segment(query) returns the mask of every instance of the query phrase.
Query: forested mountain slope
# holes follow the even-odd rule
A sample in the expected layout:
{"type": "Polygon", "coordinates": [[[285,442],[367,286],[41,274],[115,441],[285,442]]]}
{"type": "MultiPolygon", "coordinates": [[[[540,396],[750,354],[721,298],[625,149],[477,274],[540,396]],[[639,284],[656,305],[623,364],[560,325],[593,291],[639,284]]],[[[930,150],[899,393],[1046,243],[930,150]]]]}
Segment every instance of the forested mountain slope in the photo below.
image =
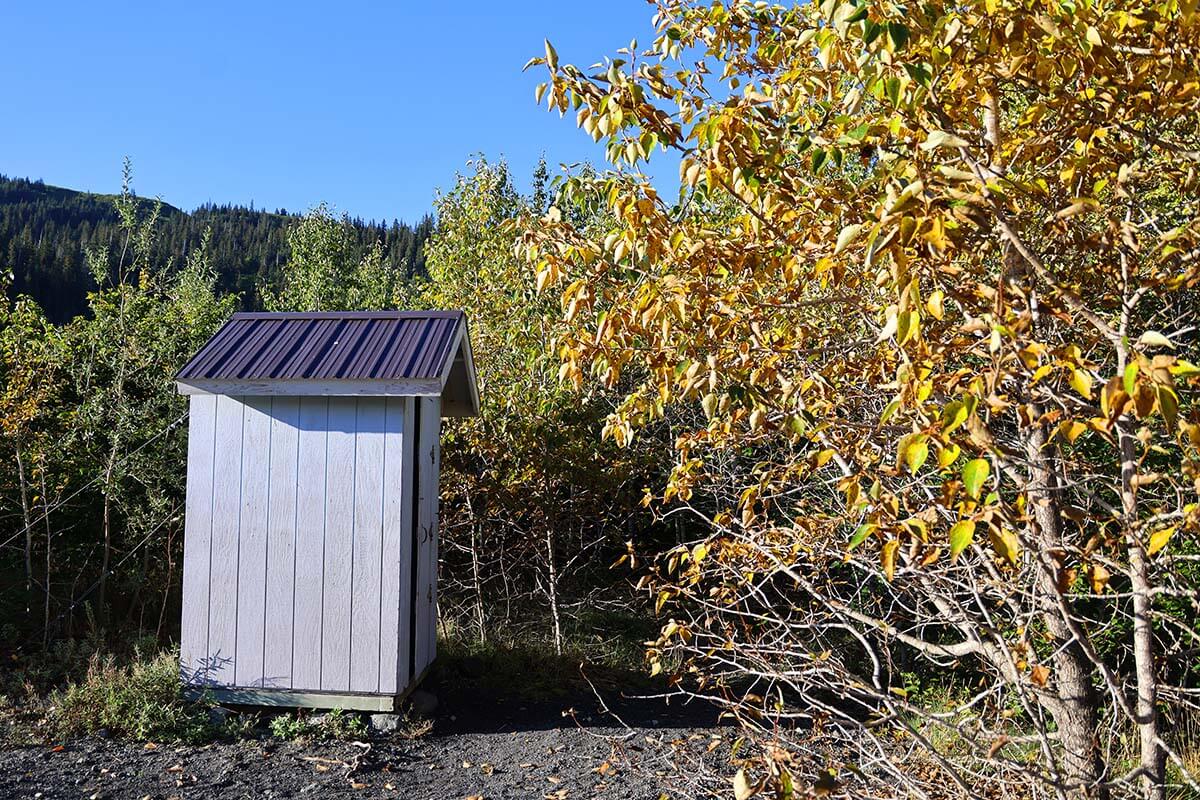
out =
{"type": "MultiPolygon", "coordinates": [[[[85,250],[91,247],[112,247],[115,254],[117,217],[111,195],[95,194],[47,185],[41,181],[0,176],[0,270],[13,272],[12,294],[32,294],[53,321],[61,322],[84,311],[86,293],[96,287],[86,265],[85,250]]],[[[274,280],[288,257],[287,230],[299,217],[283,209],[271,212],[243,206],[206,204],[189,213],[163,202],[153,263],[178,265],[199,244],[207,228],[212,230],[211,258],[218,275],[218,289],[238,293],[245,309],[259,306],[258,286],[267,280],[274,280]]],[[[364,250],[378,240],[383,241],[385,262],[409,275],[425,272],[423,245],[433,228],[433,218],[427,215],[414,226],[395,220],[390,223],[349,219],[347,230],[357,248],[364,250]]]]}

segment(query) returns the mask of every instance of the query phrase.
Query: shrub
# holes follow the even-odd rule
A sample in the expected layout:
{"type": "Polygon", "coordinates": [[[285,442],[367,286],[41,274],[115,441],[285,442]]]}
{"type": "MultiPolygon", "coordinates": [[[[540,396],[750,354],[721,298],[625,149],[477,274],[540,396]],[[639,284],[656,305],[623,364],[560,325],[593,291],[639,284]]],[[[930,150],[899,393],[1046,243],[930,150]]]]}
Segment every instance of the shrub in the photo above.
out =
{"type": "Polygon", "coordinates": [[[106,730],[112,735],[139,739],[196,742],[210,737],[214,732],[208,718],[208,703],[188,702],[182,696],[178,672],[178,655],[167,650],[149,658],[143,657],[140,650],[136,652],[129,664],[120,665],[112,655],[92,655],[85,678],[53,694],[52,728],[57,735],[65,737],[106,730]]]}

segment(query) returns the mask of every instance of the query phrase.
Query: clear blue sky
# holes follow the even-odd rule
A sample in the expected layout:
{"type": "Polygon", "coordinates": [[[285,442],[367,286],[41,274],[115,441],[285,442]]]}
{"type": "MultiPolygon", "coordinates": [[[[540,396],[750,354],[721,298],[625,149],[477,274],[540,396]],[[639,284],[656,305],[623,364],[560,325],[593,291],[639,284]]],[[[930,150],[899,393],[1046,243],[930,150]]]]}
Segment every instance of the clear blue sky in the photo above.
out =
{"type": "Polygon", "coordinates": [[[562,60],[589,66],[637,37],[641,45],[652,40],[652,8],[643,0],[564,0],[341,2],[23,2],[0,2],[0,75],[4,75],[3,121],[0,125],[0,173],[91,191],[108,192],[118,189],[123,156],[133,158],[136,191],[188,209],[209,200],[302,211],[324,200],[357,217],[414,220],[431,208],[435,187],[447,187],[474,152],[506,157],[520,180],[525,181],[543,150],[551,163],[603,159],[602,151],[574,123],[533,104],[533,92],[545,69],[520,70],[528,58],[543,53],[543,38],[552,39],[562,60]]]}

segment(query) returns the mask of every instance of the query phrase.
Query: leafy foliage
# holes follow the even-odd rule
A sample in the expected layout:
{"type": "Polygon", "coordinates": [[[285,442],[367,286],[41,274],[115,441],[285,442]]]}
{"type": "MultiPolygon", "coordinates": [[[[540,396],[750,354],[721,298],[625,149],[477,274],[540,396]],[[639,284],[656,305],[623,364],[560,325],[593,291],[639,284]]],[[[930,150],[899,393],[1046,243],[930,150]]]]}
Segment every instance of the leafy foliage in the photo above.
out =
{"type": "MultiPolygon", "coordinates": [[[[552,45],[540,59],[551,75],[537,95],[602,143],[615,172],[570,180],[564,194],[603,197],[603,225],[580,225],[563,205],[526,224],[520,249],[563,305],[558,351],[567,381],[623,394],[604,431],[624,445],[684,406],[704,413],[675,439],[676,464],[660,500],[688,506],[706,526],[707,538],[672,551],[663,561],[658,605],[681,615],[664,627],[658,647],[689,653],[705,687],[722,696],[730,680],[754,678],[738,712],[829,722],[821,730],[872,763],[878,729],[929,754],[938,777],[967,793],[995,780],[1100,796],[1133,789],[1161,798],[1169,749],[1156,716],[1164,679],[1185,669],[1191,621],[1156,613],[1155,596],[1195,596],[1186,559],[1200,531],[1197,302],[1200,262],[1196,134],[1200,29],[1193,4],[1169,2],[925,3],[707,4],[662,0],[652,47],[624,50],[592,72],[559,63],[552,45]],[[893,664],[922,663],[933,675],[969,668],[982,688],[964,708],[973,730],[907,702],[888,676],[893,664]],[[669,203],[636,168],[661,148],[680,156],[680,198],[669,203]],[[1118,774],[1116,741],[1094,736],[1102,720],[1138,732],[1138,767],[1118,774]],[[1095,650],[1114,613],[1132,621],[1119,655],[1095,650]],[[969,759],[941,751],[928,730],[950,726],[964,740],[969,759]],[[1034,763],[1004,745],[1019,734],[1043,737],[1034,763]]],[[[921,777],[881,764],[862,778],[882,791],[899,783],[920,791],[921,777]]],[[[785,794],[797,766],[777,747],[767,776],[785,794]]],[[[823,756],[825,743],[790,737],[790,746],[823,756]]]]}
{"type": "Polygon", "coordinates": [[[347,216],[337,220],[328,206],[322,203],[308,213],[288,234],[289,260],[280,277],[280,286],[277,292],[267,288],[261,290],[265,308],[274,311],[310,311],[360,309],[378,310],[391,307],[401,284],[410,277],[387,261],[382,243],[377,241],[360,255],[355,228],[347,216]]]}
{"type": "Polygon", "coordinates": [[[153,259],[160,207],[148,208],[127,188],[115,202],[122,242],[116,262],[105,247],[96,247],[88,254],[89,267],[102,287],[88,296],[88,313],[63,326],[51,326],[26,297],[7,307],[0,336],[3,347],[3,458],[19,466],[0,483],[0,489],[23,514],[3,543],[25,542],[24,581],[6,581],[2,599],[6,620],[18,620],[23,634],[14,647],[30,644],[25,636],[37,630],[43,643],[54,633],[71,630],[85,604],[91,604],[101,625],[110,621],[109,584],[118,583],[121,615],[157,630],[162,625],[172,584],[178,580],[178,548],[181,544],[184,447],[176,432],[185,410],[184,400],[175,393],[172,378],[178,368],[235,307],[233,297],[216,295],[216,276],[204,248],[197,249],[180,270],[168,271],[153,259]],[[158,613],[144,617],[151,602],[158,613]],[[28,613],[38,603],[41,614],[28,613]]]}
{"type": "Polygon", "coordinates": [[[559,365],[552,348],[557,301],[537,292],[534,275],[523,269],[515,251],[517,231],[512,222],[521,215],[541,210],[538,197],[546,194],[544,174],[531,197],[522,197],[514,188],[506,164],[477,159],[472,173],[463,176],[435,202],[439,223],[427,247],[430,278],[408,302],[421,307],[467,309],[482,404],[481,417],[450,424],[443,444],[442,509],[443,586],[469,603],[471,623],[481,641],[501,618],[492,610],[529,604],[518,596],[533,590],[550,604],[555,651],[561,651],[564,639],[560,591],[612,583],[609,577],[597,581],[596,558],[623,548],[622,529],[638,516],[641,491],[652,463],[641,455],[598,442],[597,434],[608,405],[604,396],[583,403],[558,381],[559,365]],[[457,585],[456,576],[471,576],[457,585]]]}

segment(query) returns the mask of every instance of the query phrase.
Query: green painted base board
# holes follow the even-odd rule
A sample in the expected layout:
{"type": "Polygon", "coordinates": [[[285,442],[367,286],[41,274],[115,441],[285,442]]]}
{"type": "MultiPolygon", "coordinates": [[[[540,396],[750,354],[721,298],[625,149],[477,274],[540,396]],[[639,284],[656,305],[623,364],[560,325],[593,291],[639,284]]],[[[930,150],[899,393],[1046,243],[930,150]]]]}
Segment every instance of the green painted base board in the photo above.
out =
{"type": "Polygon", "coordinates": [[[198,699],[206,695],[220,704],[233,705],[327,709],[338,708],[348,710],[388,713],[398,711],[403,700],[424,680],[431,668],[432,664],[413,681],[403,693],[396,695],[384,695],[305,691],[248,687],[212,687],[184,686],[184,695],[189,699],[198,699]]]}
{"type": "Polygon", "coordinates": [[[383,695],[353,694],[229,687],[186,687],[184,693],[190,700],[206,696],[223,705],[235,705],[329,709],[338,708],[348,710],[379,712],[393,712],[399,704],[397,696],[383,695]]]}

